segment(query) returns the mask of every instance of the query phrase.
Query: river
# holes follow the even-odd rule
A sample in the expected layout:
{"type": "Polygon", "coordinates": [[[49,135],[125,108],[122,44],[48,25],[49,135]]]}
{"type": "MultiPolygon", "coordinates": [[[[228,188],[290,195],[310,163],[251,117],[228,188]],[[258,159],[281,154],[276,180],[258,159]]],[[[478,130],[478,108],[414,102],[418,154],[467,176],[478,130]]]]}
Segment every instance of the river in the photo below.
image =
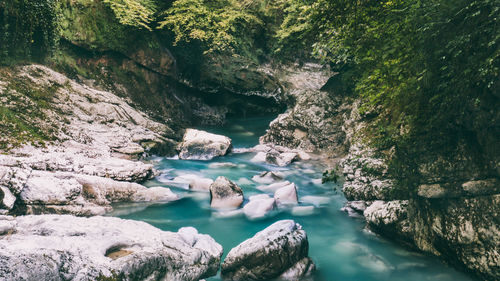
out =
{"type": "MultiPolygon", "coordinates": [[[[340,210],[346,200],[341,193],[341,186],[333,183],[321,184],[321,176],[325,166],[318,162],[296,163],[284,168],[250,162],[255,153],[236,153],[209,161],[198,161],[180,160],[154,157],[150,159],[162,173],[156,178],[146,183],[145,186],[167,186],[183,198],[173,203],[152,205],[116,205],[113,215],[123,218],[145,221],[163,230],[176,231],[183,226],[193,226],[201,233],[208,234],[224,247],[225,255],[232,248],[274,222],[283,219],[292,219],[301,224],[307,233],[310,247],[309,254],[319,268],[311,280],[340,280],[345,281],[394,280],[417,281],[427,280],[452,281],[472,280],[466,275],[451,268],[435,258],[405,249],[366,230],[363,218],[350,217],[340,210]],[[295,209],[291,208],[276,210],[269,216],[260,220],[250,220],[239,212],[221,213],[211,209],[209,205],[209,194],[189,191],[171,182],[172,177],[185,174],[196,174],[214,179],[219,176],[225,176],[238,184],[244,190],[245,198],[262,192],[255,188],[259,184],[251,181],[252,176],[268,170],[278,170],[286,175],[285,179],[297,184],[300,205],[315,207],[306,209],[295,209]],[[228,162],[235,164],[231,167],[213,164],[228,162]]],[[[264,134],[271,118],[232,119],[226,126],[217,128],[207,127],[202,129],[231,137],[235,148],[245,148],[258,144],[258,137],[264,134]]],[[[221,280],[218,275],[206,280],[221,280]]]]}

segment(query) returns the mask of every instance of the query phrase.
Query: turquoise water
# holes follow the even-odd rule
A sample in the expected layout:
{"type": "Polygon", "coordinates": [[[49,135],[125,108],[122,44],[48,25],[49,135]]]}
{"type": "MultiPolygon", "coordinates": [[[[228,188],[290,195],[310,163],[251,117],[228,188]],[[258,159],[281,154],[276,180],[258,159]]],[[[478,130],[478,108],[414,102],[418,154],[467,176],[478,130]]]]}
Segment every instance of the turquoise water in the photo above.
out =
{"type": "MultiPolygon", "coordinates": [[[[362,219],[350,217],[340,210],[346,199],[337,191],[340,187],[332,183],[322,185],[319,181],[324,168],[321,163],[295,163],[288,167],[282,168],[249,162],[254,153],[243,154],[233,154],[210,161],[192,161],[158,158],[151,159],[163,173],[155,179],[145,184],[149,186],[168,186],[183,198],[173,203],[147,206],[138,204],[116,206],[115,216],[144,221],[164,230],[175,231],[184,226],[193,226],[201,233],[209,234],[224,247],[225,255],[232,248],[274,222],[283,219],[292,219],[301,224],[308,234],[310,247],[309,254],[319,268],[312,280],[354,280],[358,281],[371,280],[395,280],[416,281],[429,280],[458,281],[471,279],[434,258],[410,251],[377,236],[366,230],[362,219]],[[314,206],[313,212],[295,212],[291,209],[276,210],[267,218],[260,220],[250,220],[240,213],[220,213],[209,209],[209,194],[188,191],[169,182],[175,176],[185,174],[197,174],[214,179],[219,176],[224,176],[236,182],[244,190],[245,198],[261,192],[255,188],[259,184],[251,182],[251,177],[267,170],[278,170],[286,175],[286,179],[297,184],[300,206],[314,206]],[[232,162],[236,167],[208,167],[214,162],[232,162]]],[[[235,148],[250,147],[258,143],[258,137],[264,133],[270,118],[250,118],[245,120],[234,120],[224,128],[202,128],[209,131],[226,135],[232,138],[235,148]]],[[[219,275],[206,280],[220,280],[219,275]]]]}

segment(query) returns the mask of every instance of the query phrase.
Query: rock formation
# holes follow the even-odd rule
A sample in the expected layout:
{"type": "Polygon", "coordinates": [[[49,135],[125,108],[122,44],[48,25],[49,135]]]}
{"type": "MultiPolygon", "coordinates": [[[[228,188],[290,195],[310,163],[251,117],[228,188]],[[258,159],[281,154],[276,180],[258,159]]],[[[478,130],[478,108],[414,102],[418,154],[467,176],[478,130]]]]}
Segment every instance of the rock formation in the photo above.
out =
{"type": "Polygon", "coordinates": [[[222,209],[231,208],[236,208],[240,206],[243,202],[243,191],[233,182],[224,177],[220,176],[210,185],[210,196],[211,194],[210,204],[212,208],[222,209]]]}
{"type": "Polygon", "coordinates": [[[276,278],[281,276],[286,280],[292,280],[309,275],[315,268],[314,264],[308,257],[308,246],[307,235],[300,225],[291,220],[282,220],[273,224],[249,239],[240,244],[229,252],[222,265],[222,277],[227,280],[267,280],[276,278]]]}
{"type": "Polygon", "coordinates": [[[193,228],[182,228],[176,233],[162,231],[143,222],[106,217],[79,218],[67,215],[39,215],[41,216],[0,217],[0,280],[109,280],[198,280],[215,275],[218,270],[223,248],[207,235],[200,234],[193,228]]]}
{"type": "Polygon", "coordinates": [[[202,160],[210,160],[218,156],[225,156],[232,148],[231,140],[227,137],[193,129],[187,129],[185,133],[182,141],[179,145],[179,159],[202,160]]]}

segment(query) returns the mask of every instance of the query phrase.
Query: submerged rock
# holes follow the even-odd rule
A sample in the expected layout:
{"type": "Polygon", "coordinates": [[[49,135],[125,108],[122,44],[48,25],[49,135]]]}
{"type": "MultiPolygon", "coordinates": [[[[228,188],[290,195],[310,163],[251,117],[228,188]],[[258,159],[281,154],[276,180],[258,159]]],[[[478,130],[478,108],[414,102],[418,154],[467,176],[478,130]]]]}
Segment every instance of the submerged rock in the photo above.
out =
{"type": "Polygon", "coordinates": [[[210,188],[210,186],[214,181],[211,179],[192,174],[185,174],[174,178],[174,182],[184,183],[188,185],[189,190],[200,191],[204,191],[208,192],[210,188]]]}
{"type": "Polygon", "coordinates": [[[268,185],[265,185],[257,186],[257,189],[267,192],[274,192],[280,188],[287,186],[291,184],[291,182],[287,181],[281,181],[283,182],[279,182],[268,185]]]}
{"type": "Polygon", "coordinates": [[[298,159],[298,154],[293,152],[282,153],[276,152],[266,153],[266,162],[282,167],[287,166],[293,162],[294,161],[298,159]]]}
{"type": "Polygon", "coordinates": [[[15,220],[0,218],[0,228],[7,223],[11,224],[11,234],[0,238],[0,279],[5,280],[125,280],[197,280],[215,275],[218,270],[223,248],[209,236],[197,233],[195,228],[181,228],[178,233],[162,231],[146,223],[142,222],[109,217],[80,218],[67,215],[18,216],[15,220]]]}
{"type": "Polygon", "coordinates": [[[267,280],[280,277],[291,280],[310,274],[314,266],[308,257],[308,242],[306,233],[300,225],[291,220],[282,220],[273,224],[249,239],[240,244],[229,252],[222,265],[222,270],[221,275],[223,279],[230,280],[267,280]]]}
{"type": "Polygon", "coordinates": [[[285,280],[296,281],[303,280],[303,278],[311,275],[316,269],[316,267],[314,263],[311,258],[307,257],[305,257],[296,263],[296,264],[280,275],[279,279],[281,280],[285,280]]]}
{"type": "Polygon", "coordinates": [[[240,187],[235,184],[235,183],[224,177],[220,176],[210,186],[211,201],[210,204],[212,208],[224,209],[225,208],[236,208],[240,206],[243,202],[243,192],[240,187]]]}
{"type": "Polygon", "coordinates": [[[230,138],[220,135],[213,134],[203,131],[192,129],[187,129],[184,135],[182,143],[179,144],[179,159],[202,160],[210,160],[218,156],[223,156],[230,152],[232,145],[230,138]]]}
{"type": "Polygon", "coordinates": [[[246,216],[251,219],[256,219],[265,217],[266,215],[274,209],[275,204],[275,200],[269,196],[265,194],[255,195],[250,197],[248,203],[243,207],[243,211],[246,216]]]}
{"type": "Polygon", "coordinates": [[[284,177],[285,176],[281,173],[279,172],[265,171],[267,172],[262,172],[262,173],[253,177],[252,178],[253,181],[264,184],[270,184],[276,181],[281,181],[284,177]]]}
{"type": "Polygon", "coordinates": [[[297,204],[298,200],[296,186],[294,183],[292,183],[288,185],[280,188],[276,191],[274,195],[274,199],[275,199],[277,204],[280,205],[297,204]]]}

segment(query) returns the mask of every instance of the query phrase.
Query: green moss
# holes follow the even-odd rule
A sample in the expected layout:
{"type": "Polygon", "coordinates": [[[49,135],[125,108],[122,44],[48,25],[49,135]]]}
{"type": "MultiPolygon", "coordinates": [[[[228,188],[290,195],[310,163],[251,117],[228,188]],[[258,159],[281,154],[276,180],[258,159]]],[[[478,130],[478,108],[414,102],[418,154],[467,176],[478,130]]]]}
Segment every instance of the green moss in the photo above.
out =
{"type": "Polygon", "coordinates": [[[127,35],[127,27],[121,24],[116,20],[114,15],[110,8],[100,1],[84,0],[64,0],[59,2],[58,9],[60,16],[60,21],[61,35],[64,39],[89,49],[124,51],[127,47],[128,40],[127,35]]]}
{"type": "MultiPolygon", "coordinates": [[[[0,80],[7,83],[2,91],[3,97],[0,103],[0,150],[8,150],[29,143],[36,146],[44,146],[48,142],[57,140],[57,133],[59,129],[47,116],[46,112],[53,107],[51,104],[54,94],[61,86],[57,84],[46,86],[37,85],[32,81],[28,79],[12,75],[13,70],[4,68],[0,70],[0,80]]],[[[40,73],[32,73],[33,76],[44,75],[40,73]]]]}
{"type": "Polygon", "coordinates": [[[0,64],[14,64],[19,61],[32,60],[42,63],[46,56],[50,54],[56,47],[58,38],[58,34],[56,4],[56,0],[4,0],[0,2],[0,64]]]}

